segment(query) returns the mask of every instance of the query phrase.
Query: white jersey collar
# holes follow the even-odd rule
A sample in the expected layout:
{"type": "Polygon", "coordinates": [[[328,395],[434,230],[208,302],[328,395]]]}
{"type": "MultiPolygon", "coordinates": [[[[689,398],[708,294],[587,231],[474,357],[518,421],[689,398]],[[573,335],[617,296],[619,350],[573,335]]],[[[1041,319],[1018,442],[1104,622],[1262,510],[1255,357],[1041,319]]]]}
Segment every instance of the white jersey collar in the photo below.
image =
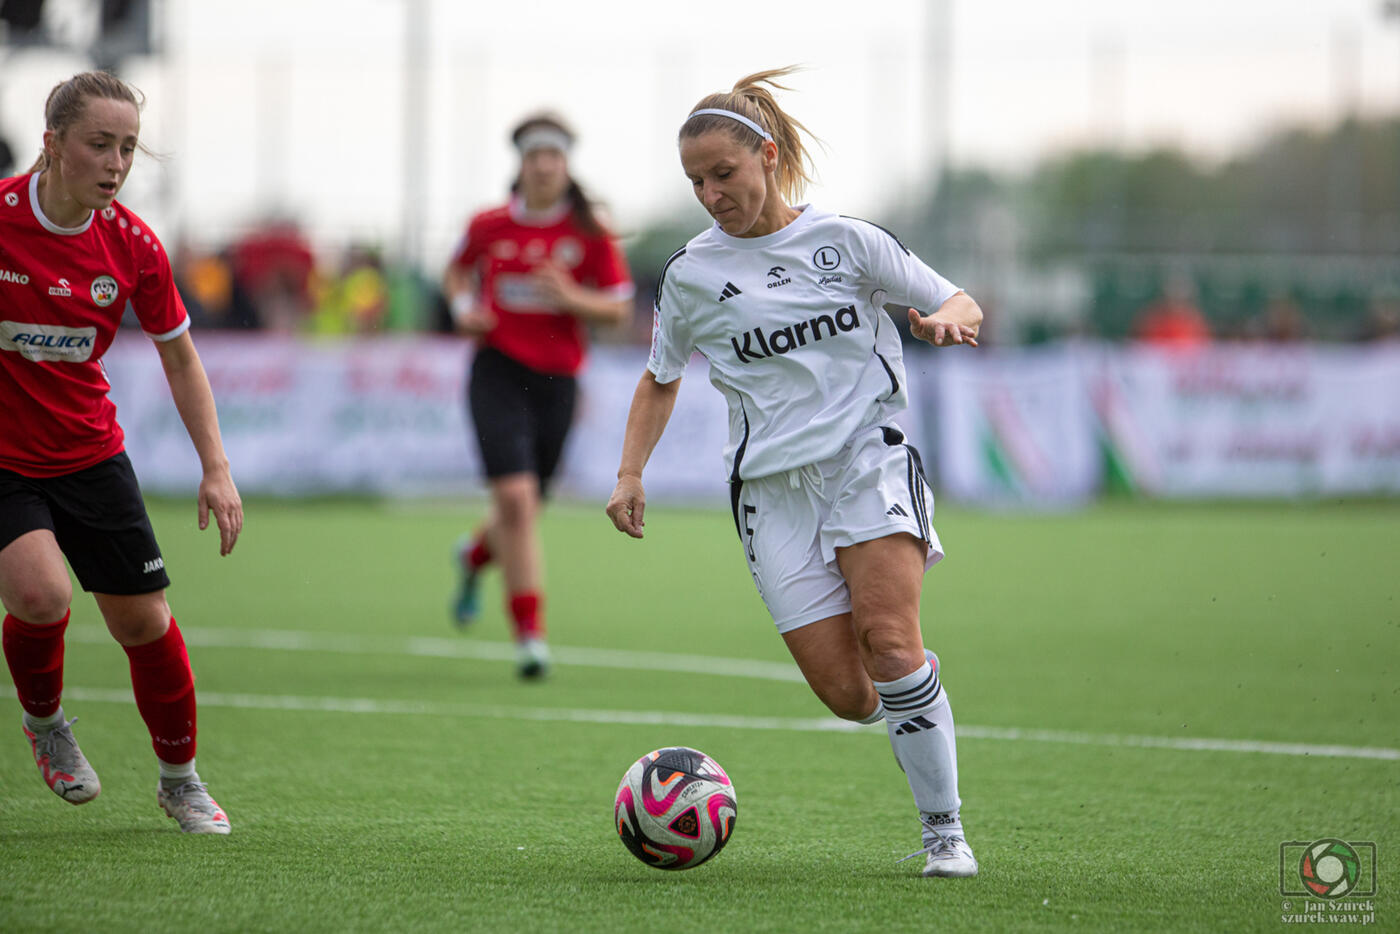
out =
{"type": "Polygon", "coordinates": [[[526,207],[524,200],[520,195],[512,195],[509,201],[508,208],[511,219],[520,225],[536,227],[548,227],[556,225],[565,219],[573,208],[570,201],[566,198],[547,208],[539,210],[532,210],[526,207]]]}
{"type": "Polygon", "coordinates": [[[808,204],[792,206],[801,213],[792,222],[772,233],[764,236],[748,238],[731,236],[724,232],[717,222],[711,227],[711,234],[718,242],[727,247],[743,250],[756,250],[769,248],[801,233],[821,212],[808,204]]]}
{"type": "Polygon", "coordinates": [[[29,187],[29,193],[30,205],[34,216],[41,226],[52,233],[65,236],[73,236],[85,232],[92,224],[95,212],[91,212],[83,223],[75,227],[61,227],[50,220],[43,212],[40,206],[38,194],[38,180],[41,172],[35,172],[30,176],[29,187]]]}

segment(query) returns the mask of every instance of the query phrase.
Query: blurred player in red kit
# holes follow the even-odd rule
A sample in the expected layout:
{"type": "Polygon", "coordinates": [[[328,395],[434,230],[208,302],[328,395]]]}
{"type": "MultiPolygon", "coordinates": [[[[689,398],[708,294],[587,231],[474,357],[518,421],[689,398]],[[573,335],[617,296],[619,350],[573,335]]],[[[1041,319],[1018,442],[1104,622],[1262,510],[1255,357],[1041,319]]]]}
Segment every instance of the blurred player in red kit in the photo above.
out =
{"type": "Polygon", "coordinates": [[[0,182],[0,589],[4,607],[3,650],[23,711],[23,727],[42,777],[55,794],[78,805],[97,797],[101,783],[77,745],[61,704],[64,640],[73,592],[64,559],[84,589],[91,592],[110,632],[127,652],[137,709],[149,729],[159,768],[157,802],[184,832],[228,834],[230,823],[195,771],[196,703],[189,655],[164,594],[170,583],[124,443],[101,362],[128,307],[157,349],[174,402],[204,467],[197,498],[200,529],[213,517],[219,530],[221,555],[231,553],[243,524],[242,506],[223,448],[211,388],[189,333],[189,318],[174,285],[170,262],[159,241],[140,218],[115,199],[131,168],[138,142],[140,102],[131,88],[108,73],[89,71],[56,85],[46,101],[42,154],[28,173],[0,182]]]}
{"type": "Polygon", "coordinates": [[[468,390],[468,404],[491,494],[491,509],[483,525],[457,545],[460,585],[452,612],[460,626],[476,617],[481,570],[493,561],[501,563],[522,678],[538,678],[549,670],[543,611],[543,575],[537,518],[560,459],[573,416],[577,382],[585,358],[587,325],[622,325],[630,315],[633,287],[624,257],[569,170],[568,156],[575,135],[558,116],[539,114],[524,119],[510,136],[522,160],[508,203],[472,217],[443,279],[458,331],[476,338],[468,390]]]}

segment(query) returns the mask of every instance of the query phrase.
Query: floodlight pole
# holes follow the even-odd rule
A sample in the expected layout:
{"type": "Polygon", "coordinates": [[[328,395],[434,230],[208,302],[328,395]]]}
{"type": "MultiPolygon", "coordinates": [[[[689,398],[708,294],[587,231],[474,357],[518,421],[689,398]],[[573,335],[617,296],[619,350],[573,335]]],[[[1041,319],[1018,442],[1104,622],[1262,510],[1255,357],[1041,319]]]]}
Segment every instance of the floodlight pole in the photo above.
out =
{"type": "Polygon", "coordinates": [[[404,0],[404,39],[402,77],[403,92],[401,137],[402,163],[402,178],[400,224],[398,254],[402,265],[413,272],[418,272],[422,261],[421,249],[426,187],[426,169],[428,144],[425,119],[427,86],[428,24],[430,13],[428,0],[404,0]]]}
{"type": "MultiPolygon", "coordinates": [[[[927,181],[929,198],[935,194],[949,165],[950,148],[949,137],[954,97],[952,88],[953,70],[951,58],[955,53],[951,34],[954,27],[954,0],[935,0],[924,8],[924,47],[926,54],[922,60],[924,93],[920,154],[926,168],[932,162],[933,169],[927,181]]],[[[916,167],[914,181],[921,181],[916,167]]]]}
{"type": "MultiPolygon", "coordinates": [[[[1382,0],[1381,9],[1383,18],[1390,20],[1398,27],[1400,27],[1400,0],[1382,0]]],[[[1400,93],[1400,87],[1397,87],[1397,93],[1400,93]]]]}

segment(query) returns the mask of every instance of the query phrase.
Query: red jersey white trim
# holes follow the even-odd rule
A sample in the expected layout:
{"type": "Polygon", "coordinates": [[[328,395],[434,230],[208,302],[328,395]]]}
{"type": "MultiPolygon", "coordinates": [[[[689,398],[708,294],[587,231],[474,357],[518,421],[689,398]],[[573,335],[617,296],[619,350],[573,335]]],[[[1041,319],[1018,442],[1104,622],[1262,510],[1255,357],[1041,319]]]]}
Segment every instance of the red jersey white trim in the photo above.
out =
{"type": "Polygon", "coordinates": [[[189,328],[189,317],[174,285],[170,262],[159,241],[139,217],[116,201],[73,229],[58,226],[42,212],[38,197],[38,174],[0,180],[0,467],[31,477],[59,476],[89,467],[122,451],[124,440],[100,360],[114,339],[125,309],[130,307],[144,332],[156,340],[172,340],[189,328]]]}
{"type": "Polygon", "coordinates": [[[167,342],[181,335],[190,329],[191,323],[188,315],[183,322],[175,328],[163,333],[155,334],[148,331],[143,332],[154,341],[159,342],[167,342]]]}
{"type": "Polygon", "coordinates": [[[81,225],[73,228],[61,227],[50,220],[42,211],[39,204],[38,191],[38,180],[41,173],[36,172],[31,175],[28,188],[31,208],[35,218],[47,231],[63,236],[73,236],[81,234],[90,228],[96,213],[92,211],[81,225]]]}

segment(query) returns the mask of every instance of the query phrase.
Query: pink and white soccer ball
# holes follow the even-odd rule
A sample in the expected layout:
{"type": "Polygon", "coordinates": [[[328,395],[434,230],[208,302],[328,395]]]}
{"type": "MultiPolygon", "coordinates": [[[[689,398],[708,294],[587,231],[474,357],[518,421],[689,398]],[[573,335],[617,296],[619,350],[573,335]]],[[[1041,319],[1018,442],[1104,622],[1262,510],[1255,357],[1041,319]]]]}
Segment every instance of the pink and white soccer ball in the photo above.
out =
{"type": "Polygon", "coordinates": [[[615,821],[618,834],[629,851],[644,863],[657,869],[678,870],[696,867],[718,853],[730,839],[737,816],[735,788],[723,768],[713,758],[693,748],[678,746],[655,750],[638,759],[624,774],[615,798],[615,821]]]}

